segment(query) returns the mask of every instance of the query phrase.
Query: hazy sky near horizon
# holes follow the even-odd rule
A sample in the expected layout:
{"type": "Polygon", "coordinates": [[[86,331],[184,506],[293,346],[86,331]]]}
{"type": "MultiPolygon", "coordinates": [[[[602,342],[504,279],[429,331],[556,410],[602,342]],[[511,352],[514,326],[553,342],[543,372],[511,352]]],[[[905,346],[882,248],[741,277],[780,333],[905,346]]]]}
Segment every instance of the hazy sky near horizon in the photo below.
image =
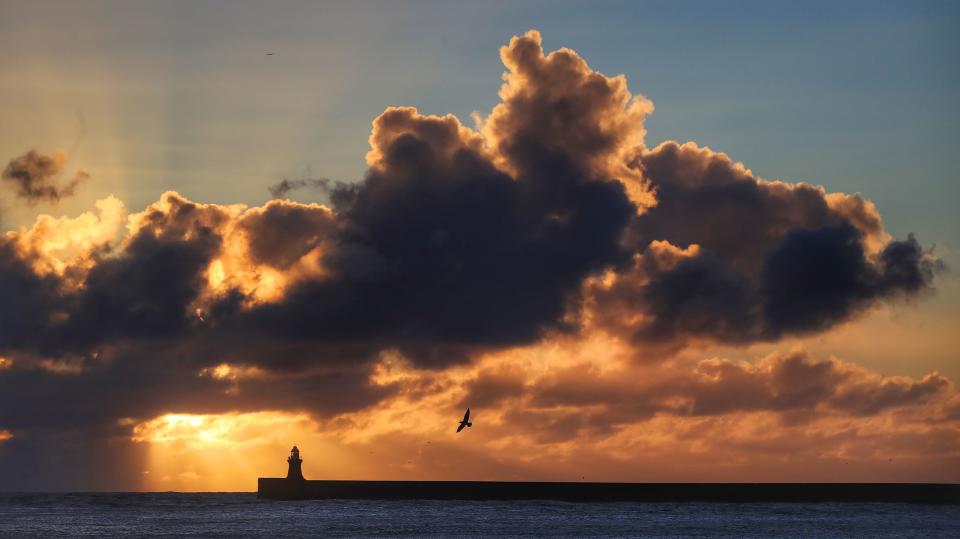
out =
{"type": "Polygon", "coordinates": [[[477,478],[572,478],[567,469],[596,461],[596,478],[612,478],[628,463],[636,480],[793,480],[810,477],[862,480],[934,480],[960,462],[960,357],[960,282],[945,267],[960,268],[960,188],[955,155],[960,142],[960,7],[950,2],[0,2],[0,161],[22,163],[22,175],[4,173],[0,203],[0,292],[25,291],[0,322],[0,388],[27,388],[20,402],[0,400],[0,481],[22,488],[241,488],[298,435],[333,458],[322,467],[307,456],[307,475],[457,478],[462,463],[477,460],[477,478]],[[406,166],[424,177],[510,178],[542,189],[540,177],[576,169],[592,189],[611,178],[623,184],[636,224],[577,225],[578,210],[598,224],[620,207],[612,199],[587,208],[596,191],[497,192],[467,190],[463,198],[414,181],[391,200],[447,200],[425,210],[384,202],[406,166]],[[771,296],[801,303],[805,276],[782,276],[790,290],[774,296],[776,255],[794,267],[812,259],[803,248],[855,244],[856,268],[823,290],[852,298],[829,312],[774,317],[771,296]],[[569,47],[611,88],[609,102],[588,97],[573,75],[522,57],[506,67],[497,50],[531,29],[539,30],[545,53],[569,47]],[[466,404],[480,409],[474,449],[432,425],[466,404]],[[440,317],[368,306],[359,299],[399,283],[415,283],[392,300],[405,305],[424,297],[440,317]],[[458,161],[425,167],[407,139],[476,153],[490,169],[458,161]],[[348,184],[339,204],[322,188],[293,189],[290,203],[269,202],[276,183],[321,178],[348,184]],[[38,450],[57,472],[90,461],[89,471],[60,479],[25,476],[14,460],[38,450]],[[441,224],[453,214],[495,219],[519,230],[482,233],[460,221],[423,232],[416,225],[434,209],[441,224]],[[573,227],[557,237],[578,256],[559,256],[550,243],[489,248],[563,225],[573,227]],[[516,302],[458,317],[437,291],[484,305],[503,294],[516,302]],[[687,173],[758,189],[747,198],[721,189],[692,193],[687,173]],[[784,194],[758,179],[823,186],[824,194],[784,194]],[[745,214],[744,245],[712,235],[745,214]],[[453,275],[472,267],[484,294],[462,291],[453,275]],[[661,211],[644,217],[642,186],[655,185],[661,211]],[[511,198],[526,216],[542,210],[542,224],[533,226],[498,205],[511,198]],[[138,476],[94,477],[115,457],[138,476]],[[226,452],[243,477],[218,469],[210,448],[226,452]],[[667,295],[692,283],[710,283],[695,300],[667,295]],[[596,156],[589,136],[544,127],[550,123],[598,131],[596,156]],[[503,312],[504,327],[479,332],[488,312],[503,312]],[[904,455],[900,469],[877,469],[887,451],[904,455]],[[421,259],[460,240],[472,251],[421,259]],[[459,131],[425,115],[453,114],[469,131],[459,131]],[[891,246],[922,249],[908,268],[891,246]],[[74,189],[22,194],[53,179],[74,189]],[[109,282],[132,283],[130,292],[89,292],[109,282]],[[538,252],[547,262],[538,275],[521,252],[538,252]],[[357,303],[374,322],[359,328],[350,307],[357,303]],[[176,215],[183,206],[202,216],[184,225],[176,215]],[[397,247],[422,232],[426,239],[416,250],[397,247]],[[27,308],[44,312],[37,323],[18,320],[27,308]],[[311,310],[330,296],[336,316],[311,310]],[[384,279],[400,265],[410,272],[405,281],[384,279]],[[717,455],[723,465],[707,470],[704,453],[717,455]],[[936,265],[935,278],[906,279],[936,265]],[[540,110],[541,99],[570,106],[540,110]],[[330,327],[315,335],[299,324],[330,327]],[[484,411],[497,427],[483,432],[484,411]],[[383,443],[396,454],[384,461],[383,443]]]}

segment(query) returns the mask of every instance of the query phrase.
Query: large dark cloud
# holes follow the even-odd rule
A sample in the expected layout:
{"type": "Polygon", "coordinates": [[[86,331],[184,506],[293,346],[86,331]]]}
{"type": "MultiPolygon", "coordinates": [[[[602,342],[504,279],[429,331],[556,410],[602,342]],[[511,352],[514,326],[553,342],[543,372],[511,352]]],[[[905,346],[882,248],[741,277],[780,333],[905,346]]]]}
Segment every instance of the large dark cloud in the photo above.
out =
{"type": "MultiPolygon", "coordinates": [[[[343,231],[336,248],[324,258],[332,273],[331,278],[307,282],[293,290],[282,303],[259,308],[250,316],[276,330],[321,338],[388,338],[402,344],[457,343],[484,345],[506,345],[532,341],[544,328],[560,324],[568,297],[587,275],[626,258],[618,238],[635,211],[618,182],[561,172],[551,177],[554,183],[515,178],[500,172],[486,157],[460,139],[454,120],[419,117],[409,109],[395,109],[382,115],[374,129],[388,129],[399,124],[410,131],[394,135],[364,182],[335,208],[343,231]],[[430,137],[417,137],[416,129],[430,131],[430,137]]],[[[547,157],[542,168],[566,169],[547,157]]]]}
{"type": "Polygon", "coordinates": [[[591,290],[601,323],[646,342],[673,343],[680,347],[689,339],[704,339],[730,343],[775,340],[786,334],[804,334],[824,330],[849,319],[858,312],[880,300],[897,296],[908,296],[930,289],[935,274],[943,265],[928,255],[913,237],[888,243],[876,256],[868,256],[864,250],[862,233],[849,224],[808,229],[798,228],[790,231],[766,252],[758,274],[738,269],[737,265],[705,249],[681,256],[669,267],[659,267],[648,260],[653,256],[638,256],[633,269],[620,275],[611,286],[593,285],[591,290]],[[646,318],[638,322],[630,320],[630,313],[646,313],[646,318]]]}
{"type": "Polygon", "coordinates": [[[462,360],[470,349],[529,343],[547,330],[570,327],[564,317],[584,278],[630,259],[621,237],[637,210],[625,178],[613,177],[618,168],[611,164],[626,148],[641,141],[643,115],[651,109],[646,100],[632,100],[622,77],[608,78],[594,72],[572,50],[543,55],[538,34],[532,32],[505,46],[500,53],[509,71],[501,94],[504,99],[485,122],[482,135],[464,128],[454,116],[426,117],[409,108],[391,108],[375,120],[368,159],[371,169],[361,185],[334,187],[331,196],[340,229],[335,248],[323,256],[329,278],[302,282],[287,295],[284,302],[256,308],[247,318],[257,327],[326,340],[348,338],[386,341],[400,348],[418,362],[435,366],[462,360]]]}
{"type": "MultiPolygon", "coordinates": [[[[648,101],[630,96],[623,78],[599,75],[569,49],[544,55],[536,32],[514,39],[500,52],[508,69],[500,102],[475,132],[451,116],[425,116],[410,108],[389,108],[374,121],[366,176],[354,185],[321,182],[330,199],[330,207],[277,200],[249,209],[192,202],[172,192],[130,219],[126,235],[61,264],[46,264],[45,251],[14,231],[0,240],[0,354],[14,357],[13,367],[0,371],[0,427],[20,432],[36,426],[106,425],[122,417],[145,418],[171,410],[212,412],[248,409],[304,409],[321,416],[369,406],[394,389],[369,381],[373,366],[385,351],[401,353],[414,367],[436,369],[467,362],[479,353],[532,343],[549,333],[575,333],[588,323],[647,342],[663,342],[675,349],[695,339],[742,343],[824,330],[882,299],[929,290],[938,263],[914,239],[889,242],[873,204],[856,195],[831,194],[810,185],[764,182],[724,156],[692,145],[664,144],[652,150],[643,147],[643,116],[653,109],[648,101]],[[227,396],[225,382],[201,374],[220,363],[243,366],[251,375],[237,382],[241,391],[227,396]]],[[[49,183],[61,170],[56,160],[31,152],[11,163],[3,175],[29,197],[53,200],[66,194],[49,183]]],[[[490,403],[516,395],[522,384],[506,375],[474,388],[477,398],[490,403]]],[[[557,433],[610,427],[600,419],[571,417],[550,424],[557,433]]],[[[891,390],[863,401],[910,398],[891,390]]],[[[697,410],[719,408],[705,393],[697,410]]],[[[517,412],[518,419],[539,421],[538,413],[517,412]]],[[[632,409],[637,415],[656,412],[648,406],[632,409]]],[[[299,184],[278,185],[277,196],[299,184]]]]}
{"type": "Polygon", "coordinates": [[[647,342],[656,342],[672,351],[694,339],[734,343],[777,339],[786,334],[800,334],[825,330],[883,299],[909,296],[931,289],[935,274],[945,266],[911,236],[901,241],[888,241],[875,206],[858,195],[831,194],[811,185],[763,181],[726,156],[691,144],[670,143],[642,152],[633,165],[642,169],[656,195],[657,204],[634,220],[627,238],[639,251],[631,268],[618,272],[612,283],[591,283],[587,288],[601,324],[647,342]]]}
{"type": "MultiPolygon", "coordinates": [[[[27,296],[38,321],[34,339],[10,344],[7,349],[19,355],[14,369],[0,377],[7,394],[0,423],[21,430],[32,424],[97,424],[123,417],[148,418],[167,410],[220,411],[229,409],[296,408],[323,415],[365,406],[390,390],[369,385],[369,367],[383,349],[398,349],[418,366],[438,367],[466,361],[473,351],[529,343],[549,329],[574,329],[564,318],[585,277],[630,259],[620,239],[636,210],[620,182],[578,165],[571,151],[534,152],[519,173],[506,173],[484,149],[479,135],[464,128],[454,117],[425,117],[408,108],[388,109],[375,121],[369,173],[360,184],[332,186],[332,209],[277,200],[236,217],[228,207],[197,204],[171,193],[131,220],[132,232],[118,244],[93,254],[73,285],[52,275],[37,302],[27,296]],[[228,274],[225,289],[209,289],[210,264],[219,257],[230,257],[236,233],[256,274],[271,268],[291,275],[309,253],[317,253],[321,271],[297,278],[277,297],[261,302],[256,288],[231,287],[228,274]],[[196,374],[222,361],[261,368],[268,374],[242,382],[239,399],[226,398],[221,385],[196,374]],[[53,366],[29,354],[51,354],[60,358],[53,366]],[[67,402],[78,402],[68,415],[56,412],[67,402]],[[31,387],[32,394],[13,389],[31,387]]],[[[37,255],[29,250],[10,251],[8,261],[28,279],[44,281],[29,270],[37,255]]]]}
{"type": "Polygon", "coordinates": [[[112,251],[99,255],[76,287],[68,289],[29,273],[29,253],[8,257],[8,283],[16,282],[25,326],[17,335],[46,333],[42,351],[86,354],[117,339],[172,338],[201,331],[233,343],[230,333],[261,339],[312,339],[335,355],[370,356],[385,348],[399,348],[418,364],[438,366],[464,361],[475,351],[533,342],[546,331],[577,329],[576,311],[584,279],[614,269],[613,286],[586,288],[597,320],[616,330],[642,313],[642,322],[622,328],[640,339],[682,342],[689,337],[738,343],[826,329],[879,299],[929,289],[936,264],[914,239],[888,243],[874,206],[860,197],[828,193],[811,185],[764,182],[725,156],[688,144],[667,143],[648,151],[639,146],[648,102],[631,98],[622,78],[608,78],[592,71],[570,50],[544,55],[536,33],[512,40],[501,52],[509,71],[499,104],[476,133],[451,116],[424,116],[409,108],[390,108],[374,121],[367,177],[355,185],[321,183],[331,192],[332,208],[276,200],[237,217],[226,207],[197,204],[170,194],[138,217],[135,231],[112,251]],[[258,289],[235,287],[208,290],[210,263],[235,247],[224,245],[231,231],[240,229],[250,263],[288,273],[290,284],[269,301],[258,301],[258,289]],[[670,264],[650,263],[653,241],[689,250],[670,264]],[[310,274],[301,262],[312,252],[318,269],[310,274]],[[643,205],[643,192],[654,200],[643,205]]]}
{"type": "Polygon", "coordinates": [[[35,150],[30,150],[25,153],[9,161],[2,174],[2,179],[15,185],[17,195],[32,204],[40,201],[57,202],[61,199],[72,196],[79,185],[90,176],[84,171],[78,171],[73,178],[63,185],[57,185],[56,181],[62,173],[66,160],[66,154],[58,152],[49,155],[40,153],[35,150]]]}
{"type": "Polygon", "coordinates": [[[828,194],[822,188],[804,183],[789,184],[762,180],[724,154],[688,143],[667,142],[651,150],[643,151],[635,163],[644,173],[656,195],[656,205],[637,219],[634,230],[641,246],[653,240],[663,240],[680,247],[696,244],[744,272],[758,272],[769,249],[793,230],[819,228],[824,226],[850,224],[863,234],[863,239],[874,245],[885,240],[879,214],[873,204],[858,195],[828,194]]]}
{"type": "Polygon", "coordinates": [[[764,314],[769,332],[776,336],[786,331],[811,331],[824,329],[848,318],[857,309],[876,300],[898,294],[912,294],[930,287],[938,263],[924,256],[923,250],[913,237],[903,241],[893,241],[886,245],[874,262],[865,256],[860,233],[850,225],[793,230],[769,251],[761,276],[764,314]]]}

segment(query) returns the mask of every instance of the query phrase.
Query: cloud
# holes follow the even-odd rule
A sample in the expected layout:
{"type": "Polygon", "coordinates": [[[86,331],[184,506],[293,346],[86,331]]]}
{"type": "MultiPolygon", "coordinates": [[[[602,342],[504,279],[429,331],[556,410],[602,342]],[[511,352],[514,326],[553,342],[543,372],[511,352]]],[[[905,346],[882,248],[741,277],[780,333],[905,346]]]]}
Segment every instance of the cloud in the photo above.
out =
{"type": "MultiPolygon", "coordinates": [[[[408,371],[394,382],[414,389],[429,384],[431,391],[399,389],[376,407],[345,414],[323,425],[323,431],[354,443],[384,443],[396,439],[442,440],[465,403],[472,405],[478,430],[471,432],[470,445],[480,454],[497,456],[507,470],[519,464],[530,477],[549,469],[549,478],[580,479],[580,469],[594,480],[677,480],[801,480],[803,475],[848,480],[883,477],[933,477],[936,472],[924,463],[952,463],[960,459],[960,425],[948,417],[958,397],[955,386],[936,372],[917,378],[883,375],[850,362],[831,357],[817,358],[798,348],[743,362],[724,358],[674,360],[651,364],[614,360],[630,343],[618,343],[604,356],[597,356],[598,345],[610,346],[610,342],[596,336],[586,341],[561,340],[485,355],[472,370],[408,371]]],[[[442,477],[461,478],[449,472],[442,477]]]]}
{"type": "Polygon", "coordinates": [[[44,154],[31,149],[22,155],[10,160],[2,174],[2,179],[16,185],[17,195],[32,204],[43,201],[53,203],[73,195],[77,187],[89,178],[89,174],[84,171],[77,171],[72,179],[63,185],[59,186],[54,183],[62,174],[67,161],[67,154],[59,149],[51,154],[44,154]]]}
{"type": "Polygon", "coordinates": [[[657,205],[637,219],[635,232],[640,245],[658,239],[683,248],[695,244],[721,258],[741,272],[754,273],[760,270],[768,250],[793,230],[850,224],[861,234],[869,252],[873,252],[889,240],[875,206],[860,196],[826,192],[824,188],[801,182],[793,184],[765,181],[726,155],[692,143],[681,144],[670,141],[641,153],[632,165],[642,169],[656,195],[657,205]]]}
{"type": "Polygon", "coordinates": [[[851,313],[876,300],[896,295],[909,295],[931,288],[935,271],[942,265],[927,255],[912,236],[906,240],[887,243],[875,261],[868,259],[864,252],[859,234],[851,225],[792,231],[768,253],[761,278],[764,298],[764,313],[769,331],[776,335],[792,331],[812,331],[824,329],[849,318],[851,313]]]}
{"type": "Polygon", "coordinates": [[[279,269],[287,269],[316,247],[324,240],[335,234],[336,218],[329,208],[316,204],[309,205],[285,203],[281,201],[270,201],[261,208],[254,208],[245,213],[238,225],[247,235],[247,241],[252,261],[259,264],[266,264],[279,269]]]}
{"type": "Polygon", "coordinates": [[[527,406],[544,410],[580,410],[578,414],[595,414],[597,405],[605,409],[595,417],[611,427],[632,423],[661,414],[689,417],[764,412],[780,414],[785,421],[794,420],[799,412],[815,412],[819,415],[864,416],[876,415],[900,407],[923,406],[933,403],[943,406],[956,391],[952,383],[938,373],[931,373],[918,380],[905,377],[884,377],[854,364],[832,358],[814,359],[802,348],[786,352],[775,352],[753,363],[716,358],[644,369],[622,368],[604,372],[583,363],[560,369],[527,385],[525,391],[515,394],[530,400],[527,406]],[[642,373],[647,378],[641,382],[635,381],[634,376],[642,373]]]}
{"type": "Polygon", "coordinates": [[[466,407],[470,406],[484,408],[490,408],[507,399],[523,396],[525,390],[526,374],[523,370],[510,366],[501,366],[496,369],[488,369],[477,372],[476,376],[466,384],[466,394],[462,401],[462,406],[466,407]]]}
{"type": "Polygon", "coordinates": [[[645,117],[653,111],[653,103],[642,96],[634,96],[628,91],[625,76],[608,77],[591,69],[578,54],[566,47],[545,55],[539,32],[532,30],[521,36],[514,37],[499,52],[507,71],[499,94],[501,101],[481,123],[481,131],[488,146],[494,148],[496,162],[504,169],[535,182],[549,182],[554,195],[563,195],[561,178],[583,176],[614,179],[621,183],[633,203],[643,208],[652,202],[641,175],[627,164],[630,156],[643,145],[645,117]]]}
{"type": "MultiPolygon", "coordinates": [[[[681,366],[690,344],[745,344],[823,332],[884,301],[921,296],[931,290],[942,263],[913,237],[891,240],[874,205],[862,196],[828,192],[824,187],[763,180],[725,155],[691,143],[668,142],[647,149],[643,122],[654,106],[627,89],[625,78],[601,75],[568,48],[545,54],[539,33],[529,32],[500,49],[506,70],[498,104],[472,130],[453,115],[425,115],[411,107],[390,107],[373,120],[365,177],[351,184],[309,179],[282,182],[270,190],[277,198],[259,206],[197,203],[173,191],[132,214],[112,196],[75,218],[47,216],[0,237],[0,355],[10,361],[0,372],[0,424],[27,439],[109,435],[174,414],[303,412],[353,443],[368,443],[419,417],[438,421],[470,404],[490,423],[490,448],[515,447],[521,440],[551,451],[525,457],[531,462],[565,452],[624,451],[657,444],[634,430],[651,423],[662,440],[680,443],[663,418],[679,421],[683,437],[711,436],[720,428],[712,419],[732,414],[746,427],[776,420],[795,429],[820,418],[822,446],[845,436],[838,423],[933,409],[940,425],[957,412],[941,402],[956,390],[936,372],[920,380],[880,376],[841,361],[785,352],[750,364],[715,358],[681,366]],[[313,185],[326,191],[329,205],[281,200],[290,190],[313,185]],[[574,359],[564,349],[592,345],[590,363],[574,359]],[[573,446],[580,437],[596,446],[573,446]]],[[[29,152],[11,162],[4,175],[39,200],[55,200],[73,189],[52,186],[66,158],[29,152]]],[[[952,449],[951,426],[941,438],[912,418],[901,425],[952,449]]]]}
{"type": "Polygon", "coordinates": [[[656,195],[657,204],[635,219],[628,238],[638,248],[631,266],[587,283],[588,302],[601,325],[672,352],[695,340],[734,343],[777,340],[785,335],[823,331],[850,319],[880,300],[917,295],[932,290],[934,276],[946,266],[911,235],[906,240],[890,241],[874,205],[858,195],[832,193],[804,183],[790,184],[762,180],[728,157],[694,145],[669,142],[641,153],[634,165],[642,169],[656,195]]]}
{"type": "Polygon", "coordinates": [[[316,179],[310,178],[291,180],[285,178],[276,184],[267,188],[273,198],[283,198],[292,191],[308,187],[324,190],[328,190],[332,184],[331,180],[324,178],[318,178],[316,179]]]}
{"type": "Polygon", "coordinates": [[[113,241],[99,240],[68,262],[60,261],[55,275],[29,271],[43,262],[42,251],[25,249],[27,232],[7,234],[18,247],[4,259],[21,308],[17,345],[48,353],[90,354],[101,346],[126,339],[207,339],[225,342],[305,340],[337,356],[345,352],[369,364],[382,349],[397,349],[415,363],[437,368],[462,363],[477,353],[534,342],[550,332],[579,332],[586,318],[611,331],[679,350],[690,340],[746,342],[825,330],[884,298],[914,295],[930,288],[938,261],[915,240],[889,241],[874,206],[858,195],[828,194],[822,187],[762,181],[724,155],[690,144],[665,143],[651,150],[643,147],[643,120],[653,109],[648,100],[628,92],[624,78],[602,76],[568,48],[545,55],[536,31],[513,39],[500,52],[507,69],[499,103],[474,131],[452,116],[426,116],[409,107],[390,107],[373,121],[366,177],[356,185],[321,183],[330,191],[331,206],[274,200],[259,208],[197,203],[171,192],[145,210],[130,216],[127,237],[113,241]],[[673,260],[658,260],[675,245],[673,260]]]}
{"type": "Polygon", "coordinates": [[[681,335],[706,336],[722,341],[774,340],[785,334],[801,334],[828,329],[878,300],[899,294],[908,295],[930,288],[938,263],[926,256],[914,239],[888,243],[875,262],[865,255],[858,233],[851,226],[828,226],[823,228],[793,230],[769,251],[758,279],[739,273],[722,260],[707,253],[684,260],[668,271],[655,275],[642,291],[655,316],[653,324],[642,330],[645,337],[654,339],[681,335]]]}
{"type": "Polygon", "coordinates": [[[574,293],[584,277],[626,257],[618,238],[635,212],[620,183],[587,175],[568,175],[551,184],[525,176],[513,177],[497,169],[483,149],[480,135],[465,128],[453,117],[424,116],[409,108],[391,108],[375,120],[368,160],[372,167],[364,181],[348,192],[342,190],[333,209],[339,221],[336,247],[323,255],[327,279],[305,281],[290,290],[283,302],[258,306],[249,316],[259,324],[296,336],[329,339],[340,337],[387,339],[421,362],[439,364],[461,361],[467,349],[529,342],[546,329],[562,326],[568,296],[574,293]]]}
{"type": "Polygon", "coordinates": [[[726,360],[707,360],[700,362],[695,372],[699,376],[689,385],[690,413],[696,415],[714,415],[734,411],[749,411],[768,410],[784,412],[817,408],[859,415],[873,415],[897,407],[923,405],[955,393],[952,384],[941,375],[932,373],[919,380],[902,377],[883,377],[850,363],[846,363],[832,358],[815,361],[803,349],[768,356],[755,365],[736,363],[726,360]]]}
{"type": "Polygon", "coordinates": [[[174,337],[186,331],[194,318],[187,308],[203,290],[205,272],[222,243],[222,238],[215,229],[228,218],[222,208],[198,205],[168,196],[163,202],[130,219],[140,224],[140,228],[126,239],[120,253],[103,259],[88,272],[76,296],[76,303],[68,318],[53,327],[53,338],[67,349],[76,350],[87,349],[109,339],[174,337]]]}

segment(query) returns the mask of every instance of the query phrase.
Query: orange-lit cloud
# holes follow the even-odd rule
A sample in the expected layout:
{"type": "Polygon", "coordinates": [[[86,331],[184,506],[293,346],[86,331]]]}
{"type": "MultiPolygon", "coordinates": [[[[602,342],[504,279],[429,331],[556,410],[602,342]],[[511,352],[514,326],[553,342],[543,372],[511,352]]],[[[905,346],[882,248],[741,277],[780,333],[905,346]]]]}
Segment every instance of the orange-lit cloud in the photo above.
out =
{"type": "Polygon", "coordinates": [[[95,254],[105,250],[120,238],[121,227],[126,217],[126,208],[120,200],[112,196],[96,202],[97,213],[85,212],[74,218],[45,215],[39,215],[31,228],[21,227],[17,232],[7,232],[6,237],[17,245],[23,258],[30,260],[33,270],[40,275],[53,274],[61,278],[70,286],[75,286],[96,263],[95,254]]]}
{"type": "Polygon", "coordinates": [[[232,365],[228,363],[221,363],[213,367],[209,367],[205,368],[200,371],[200,376],[209,376],[218,380],[229,380],[233,381],[245,379],[264,377],[264,371],[254,366],[236,365],[232,365]]]}
{"type": "Polygon", "coordinates": [[[229,384],[225,392],[227,394],[237,394],[240,390],[240,382],[244,380],[258,379],[262,379],[269,376],[264,370],[255,366],[247,365],[234,365],[224,362],[212,367],[205,367],[199,371],[199,376],[209,377],[215,380],[221,381],[229,384]]]}
{"type": "Polygon", "coordinates": [[[499,93],[500,101],[486,118],[477,117],[486,144],[495,150],[498,164],[517,175],[536,174],[543,170],[538,152],[552,153],[564,156],[567,165],[599,177],[614,178],[621,182],[632,202],[642,209],[655,203],[655,198],[646,188],[641,171],[627,165],[633,153],[643,146],[645,133],[644,120],[654,109],[652,102],[641,95],[630,95],[625,76],[607,77],[591,69],[575,51],[564,48],[545,55],[539,31],[532,30],[521,36],[514,37],[499,52],[507,71],[499,93]],[[531,152],[532,147],[540,147],[537,152],[531,152]]]}
{"type": "Polygon", "coordinates": [[[935,467],[923,463],[955,464],[960,461],[960,424],[956,415],[958,396],[954,385],[935,372],[919,379],[884,377],[859,366],[831,358],[815,360],[801,350],[768,356],[752,363],[715,359],[643,365],[615,359],[624,350],[608,349],[609,357],[597,353],[600,342],[563,343],[561,357],[550,357],[553,343],[531,348],[526,362],[512,352],[488,356],[472,369],[445,372],[413,371],[391,359],[378,367],[379,376],[406,388],[373,409],[338,417],[323,426],[344,442],[372,446],[399,439],[405,451],[393,459],[411,459],[412,443],[438,451],[446,444],[466,440],[452,435],[451,418],[469,404],[482,428],[469,431],[469,446],[480,458],[493,460],[499,465],[476,475],[455,468],[441,471],[434,462],[414,457],[407,478],[436,473],[430,477],[508,479],[520,468],[530,477],[577,479],[575,470],[582,470],[596,480],[802,480],[807,473],[825,480],[863,480],[869,478],[935,477],[935,467]],[[708,455],[713,467],[696,462],[708,455]]]}

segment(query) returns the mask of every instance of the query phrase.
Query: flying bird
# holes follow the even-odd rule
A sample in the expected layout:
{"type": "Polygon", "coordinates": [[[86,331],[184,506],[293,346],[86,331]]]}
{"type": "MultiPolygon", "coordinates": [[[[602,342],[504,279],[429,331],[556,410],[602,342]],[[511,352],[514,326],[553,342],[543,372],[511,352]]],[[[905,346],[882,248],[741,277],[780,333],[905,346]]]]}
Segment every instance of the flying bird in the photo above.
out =
{"type": "Polygon", "coordinates": [[[461,431],[466,427],[471,427],[472,423],[469,421],[470,415],[470,409],[468,408],[466,412],[457,429],[457,434],[461,431]]]}

